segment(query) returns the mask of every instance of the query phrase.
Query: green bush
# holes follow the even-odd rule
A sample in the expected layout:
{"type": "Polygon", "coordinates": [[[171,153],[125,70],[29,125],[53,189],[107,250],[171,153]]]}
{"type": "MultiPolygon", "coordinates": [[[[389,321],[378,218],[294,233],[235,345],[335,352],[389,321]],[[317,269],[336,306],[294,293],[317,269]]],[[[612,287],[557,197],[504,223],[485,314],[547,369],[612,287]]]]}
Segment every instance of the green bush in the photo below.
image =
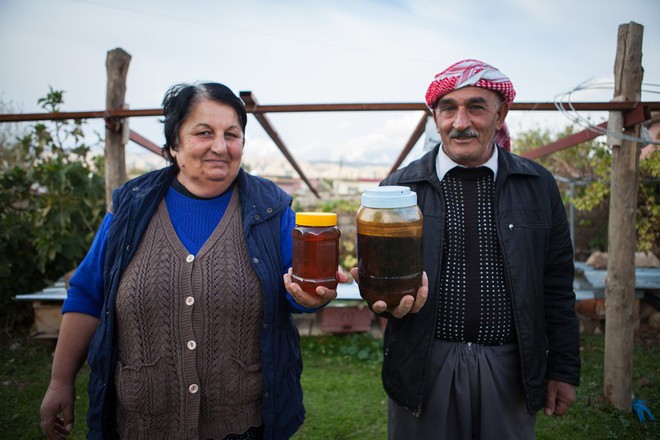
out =
{"type": "MultiPolygon", "coordinates": [[[[75,268],[85,255],[105,211],[104,182],[101,159],[91,157],[91,146],[84,144],[83,120],[35,123],[13,140],[5,136],[1,138],[0,152],[2,161],[0,171],[0,323],[5,331],[31,322],[30,305],[14,301],[14,296],[42,289],[75,268]]],[[[63,92],[51,89],[47,96],[39,100],[43,109],[53,112],[60,111],[63,92]]]]}

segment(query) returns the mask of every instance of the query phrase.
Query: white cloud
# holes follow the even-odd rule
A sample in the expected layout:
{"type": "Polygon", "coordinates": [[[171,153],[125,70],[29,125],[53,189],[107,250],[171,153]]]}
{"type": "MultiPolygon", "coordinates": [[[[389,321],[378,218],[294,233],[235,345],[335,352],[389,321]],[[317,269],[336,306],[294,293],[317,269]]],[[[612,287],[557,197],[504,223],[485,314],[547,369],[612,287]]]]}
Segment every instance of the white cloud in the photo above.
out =
{"type": "MultiPolygon", "coordinates": [[[[107,51],[120,46],[133,56],[128,73],[127,101],[133,109],[159,107],[164,91],[174,83],[201,79],[224,82],[235,91],[252,90],[261,104],[352,102],[421,102],[432,76],[459,58],[476,57],[493,64],[513,79],[520,101],[548,101],[589,78],[612,76],[618,26],[633,20],[644,25],[645,82],[660,83],[660,28],[654,18],[660,16],[660,3],[656,0],[634,0],[606,5],[597,0],[540,2],[521,0],[494,0],[487,2],[417,0],[383,1],[225,1],[33,0],[1,0],[0,7],[0,49],[0,89],[4,99],[19,104],[25,112],[40,111],[35,102],[48,91],[48,85],[65,90],[65,110],[97,110],[105,107],[105,60],[107,51]]],[[[400,115],[388,112],[354,113],[273,114],[268,116],[293,155],[300,161],[323,157],[394,161],[421,117],[415,112],[400,115]]],[[[252,117],[248,125],[246,154],[281,154],[252,117]]],[[[158,144],[162,144],[162,127],[155,118],[133,118],[131,127],[158,144]]],[[[513,126],[554,119],[548,112],[510,115],[513,126]]],[[[605,90],[603,100],[611,100],[611,93],[605,90]]],[[[657,95],[647,95],[646,100],[657,100],[657,95]]],[[[586,92],[579,99],[591,99],[586,92]]]]}

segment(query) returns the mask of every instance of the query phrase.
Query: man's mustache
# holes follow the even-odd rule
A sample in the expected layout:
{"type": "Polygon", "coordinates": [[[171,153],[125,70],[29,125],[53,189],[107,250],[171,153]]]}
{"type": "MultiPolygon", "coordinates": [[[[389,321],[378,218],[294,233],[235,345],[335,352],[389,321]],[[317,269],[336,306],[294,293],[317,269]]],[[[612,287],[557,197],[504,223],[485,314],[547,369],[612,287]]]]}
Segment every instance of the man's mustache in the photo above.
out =
{"type": "Polygon", "coordinates": [[[460,130],[452,129],[449,134],[449,138],[452,139],[462,139],[475,138],[479,136],[478,132],[470,128],[464,130],[460,130]]]}

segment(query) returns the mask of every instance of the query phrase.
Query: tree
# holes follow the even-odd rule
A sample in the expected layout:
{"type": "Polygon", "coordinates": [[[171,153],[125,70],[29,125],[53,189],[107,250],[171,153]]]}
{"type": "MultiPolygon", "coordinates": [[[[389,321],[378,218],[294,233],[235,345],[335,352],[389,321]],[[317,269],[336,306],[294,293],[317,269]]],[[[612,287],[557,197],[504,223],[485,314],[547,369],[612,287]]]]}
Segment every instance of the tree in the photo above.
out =
{"type": "MultiPolygon", "coordinates": [[[[598,208],[604,208],[608,205],[611,158],[611,148],[598,138],[570,148],[562,150],[545,157],[539,158],[538,162],[547,168],[556,176],[563,177],[577,183],[574,194],[571,196],[566,185],[560,185],[565,189],[564,202],[572,204],[579,211],[586,213],[598,208]]],[[[646,158],[640,162],[640,187],[636,227],[637,233],[637,251],[652,251],[657,249],[660,242],[660,183],[660,152],[654,151],[646,158]]],[[[514,151],[519,154],[568,136],[576,132],[576,126],[567,126],[561,132],[554,134],[547,130],[531,129],[516,136],[514,143],[514,151]]],[[[604,228],[601,242],[606,246],[607,232],[604,228]]]]}
{"type": "MultiPolygon", "coordinates": [[[[0,136],[0,150],[2,161],[0,171],[0,315],[5,331],[21,321],[28,313],[22,304],[17,304],[12,298],[17,294],[28,293],[45,287],[75,268],[85,255],[105,211],[103,174],[98,172],[102,165],[102,157],[91,157],[92,145],[85,144],[82,120],[34,123],[17,137],[0,136]]],[[[48,94],[38,101],[42,108],[51,112],[60,111],[64,92],[51,88],[48,94]]]]}

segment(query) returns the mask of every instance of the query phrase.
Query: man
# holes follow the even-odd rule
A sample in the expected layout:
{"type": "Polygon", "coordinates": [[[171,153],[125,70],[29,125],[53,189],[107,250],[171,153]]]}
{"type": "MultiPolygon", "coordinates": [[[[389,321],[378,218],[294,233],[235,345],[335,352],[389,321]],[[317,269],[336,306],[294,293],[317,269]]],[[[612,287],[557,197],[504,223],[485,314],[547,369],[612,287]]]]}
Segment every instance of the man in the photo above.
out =
{"type": "MultiPolygon", "coordinates": [[[[437,75],[427,90],[426,99],[442,141],[434,150],[383,180],[382,185],[406,185],[416,192],[424,216],[423,260],[428,279],[428,297],[423,308],[409,297],[392,310],[384,341],[383,385],[389,396],[388,427],[390,439],[534,439],[535,413],[543,407],[546,415],[564,415],[575,399],[575,387],[579,382],[579,326],[574,310],[573,274],[573,253],[564,206],[553,176],[544,167],[509,152],[505,118],[516,93],[510,80],[497,69],[480,61],[467,59],[459,62],[437,75]]],[[[373,310],[382,312],[385,304],[377,304],[373,310]]]]}

